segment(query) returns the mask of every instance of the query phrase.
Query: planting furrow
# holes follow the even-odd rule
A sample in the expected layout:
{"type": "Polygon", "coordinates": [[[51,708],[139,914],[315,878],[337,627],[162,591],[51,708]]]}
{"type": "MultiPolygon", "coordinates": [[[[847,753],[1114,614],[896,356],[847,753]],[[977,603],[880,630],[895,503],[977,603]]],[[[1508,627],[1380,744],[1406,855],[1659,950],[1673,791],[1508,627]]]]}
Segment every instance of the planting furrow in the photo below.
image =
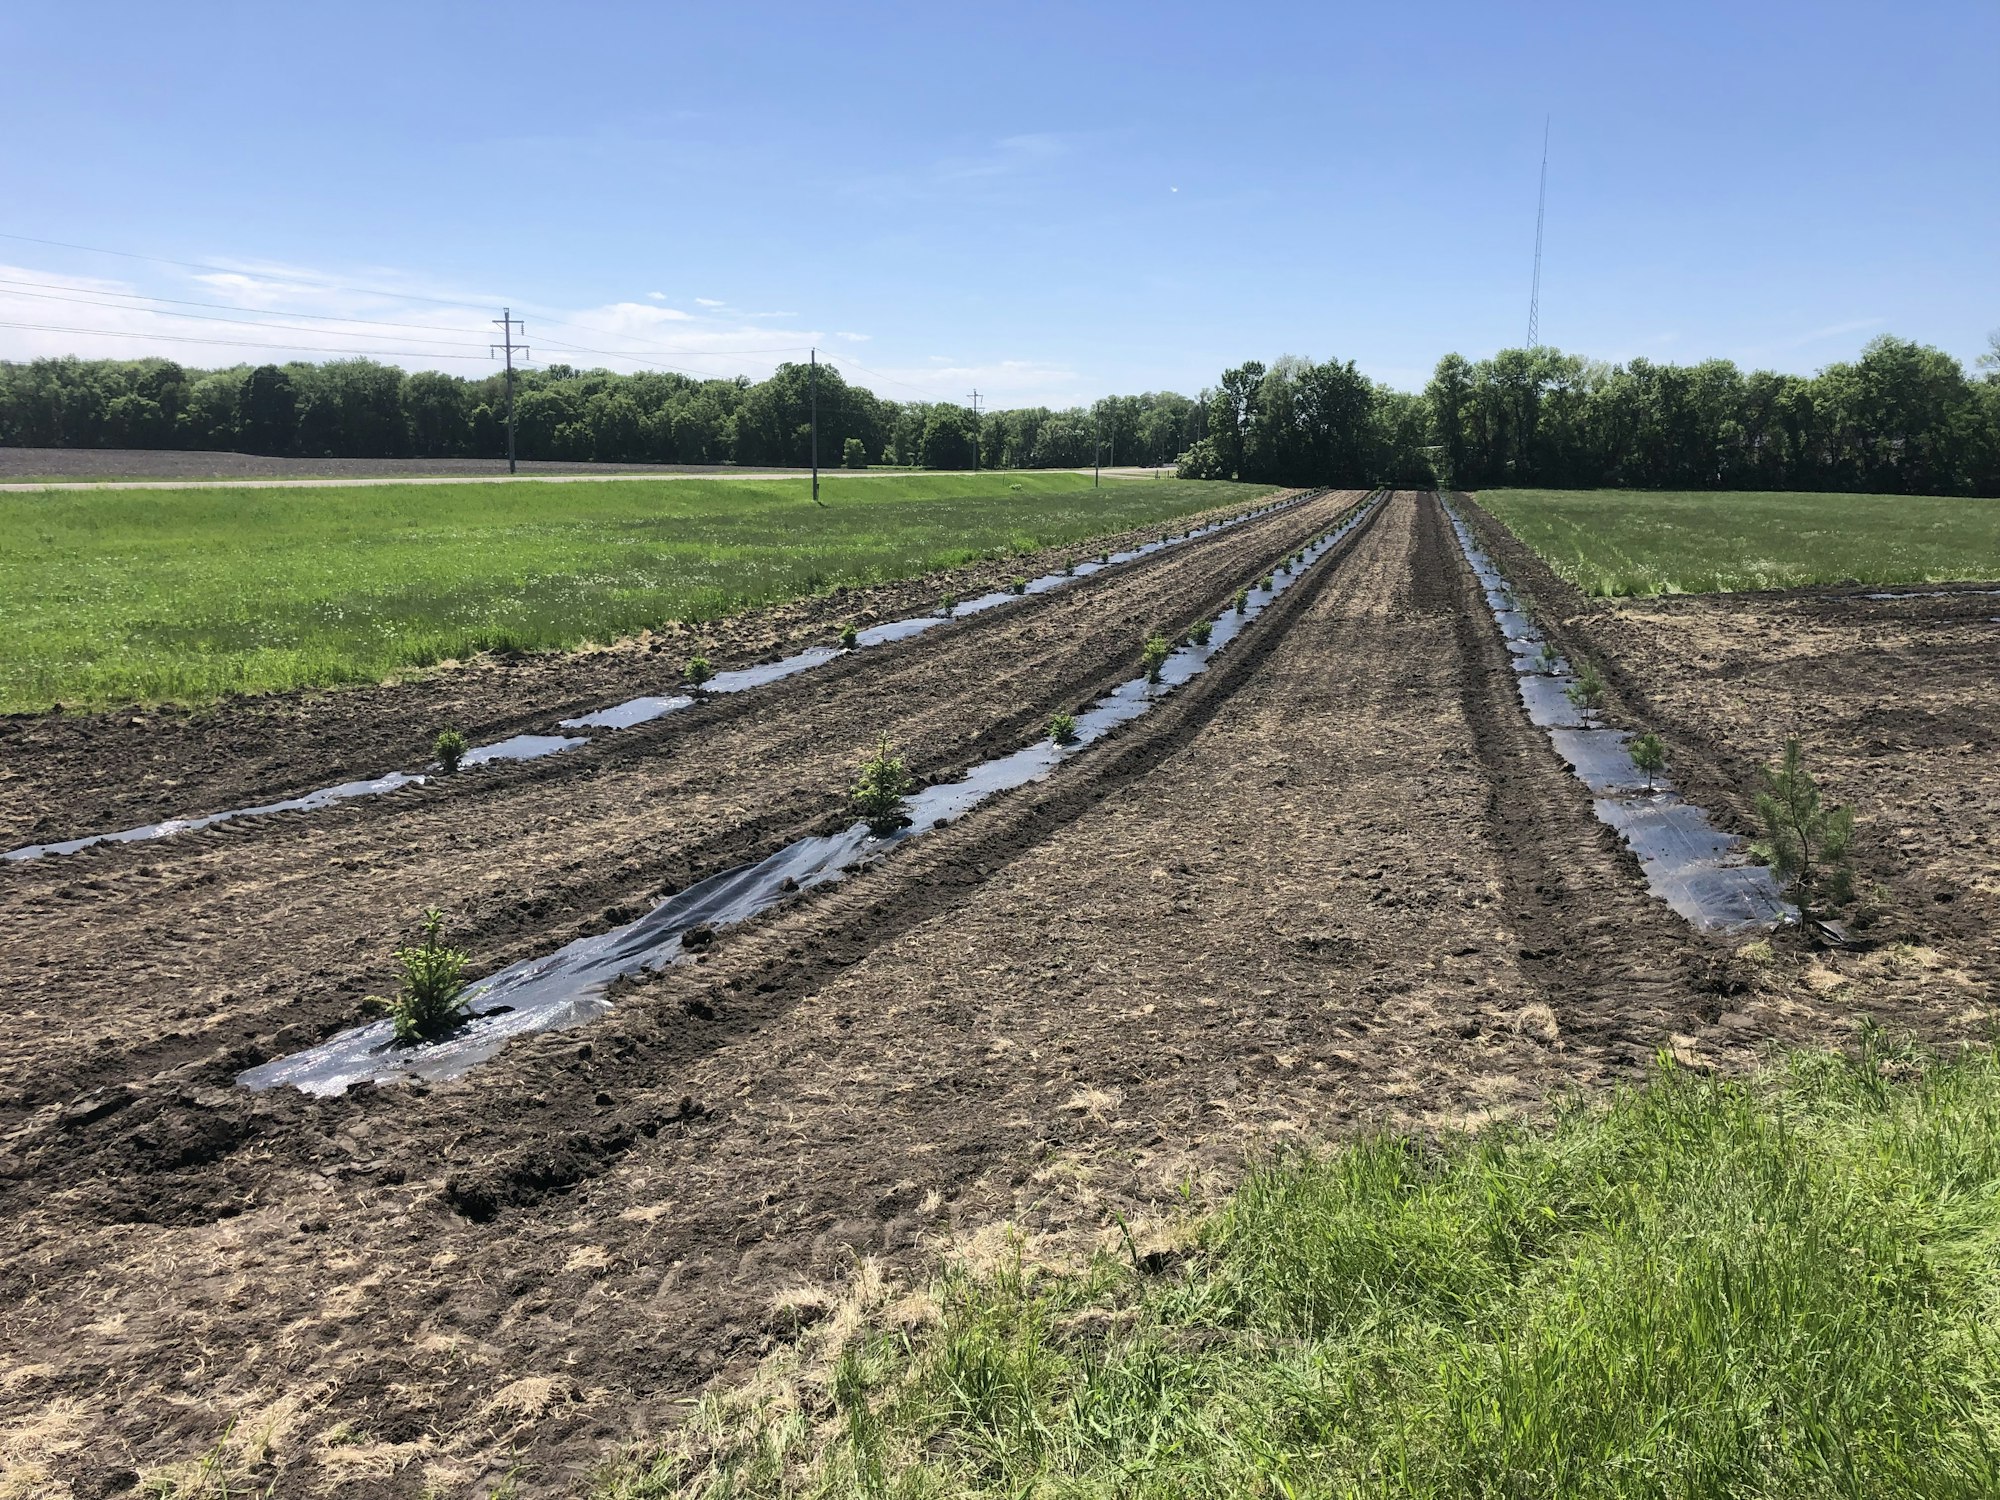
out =
{"type": "Polygon", "coordinates": [[[1353,498],[1328,496],[1010,611],[996,611],[898,647],[602,738],[597,744],[480,784],[471,778],[343,807],[311,819],[231,825],[146,846],[107,847],[9,870],[0,902],[0,929],[29,957],[28,1000],[8,1034],[0,1074],[14,1114],[200,1057],[230,1054],[244,1067],[361,1019],[363,999],[392,983],[386,957],[425,903],[441,904],[482,968],[496,968],[629,920],[662,894],[841,821],[854,763],[880,731],[891,732],[921,772],[942,779],[1021,742],[1056,708],[1069,708],[1129,674],[1147,630],[1177,630],[1332,522],[1353,498]]]}
{"type": "Polygon", "coordinates": [[[193,816],[284,801],[317,789],[378,779],[392,765],[417,774],[438,728],[453,724],[477,744],[549,732],[563,719],[584,717],[637,695],[673,693],[689,656],[704,654],[725,674],[764,670],[785,656],[831,644],[848,620],[865,628],[935,611],[946,589],[966,597],[1103,553],[1153,552],[1161,535],[1232,521],[1245,513],[1240,507],[957,571],[806,598],[690,630],[676,626],[612,649],[497,657],[409,682],[228,701],[200,710],[0,718],[0,849],[136,827],[172,815],[193,816]]]}

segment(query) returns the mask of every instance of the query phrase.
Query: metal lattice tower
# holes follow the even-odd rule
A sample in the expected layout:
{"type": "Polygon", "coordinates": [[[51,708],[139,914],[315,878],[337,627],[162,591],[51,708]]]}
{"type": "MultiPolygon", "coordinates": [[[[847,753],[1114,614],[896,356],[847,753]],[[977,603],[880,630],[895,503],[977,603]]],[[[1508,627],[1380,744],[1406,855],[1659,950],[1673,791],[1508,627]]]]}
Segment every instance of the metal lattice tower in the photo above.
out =
{"type": "Polygon", "coordinates": [[[1531,349],[1538,347],[1539,293],[1542,260],[1548,156],[1549,117],[1545,116],[1544,149],[1541,166],[1533,272],[1528,329],[1527,347],[1531,349]]]}

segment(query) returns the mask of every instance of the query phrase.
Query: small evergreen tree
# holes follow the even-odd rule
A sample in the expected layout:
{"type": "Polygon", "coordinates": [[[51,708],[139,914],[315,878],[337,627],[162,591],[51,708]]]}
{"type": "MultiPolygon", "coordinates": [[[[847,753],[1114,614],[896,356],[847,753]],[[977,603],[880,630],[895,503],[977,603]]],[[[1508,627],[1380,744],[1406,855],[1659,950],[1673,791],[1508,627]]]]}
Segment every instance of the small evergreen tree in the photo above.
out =
{"type": "Polygon", "coordinates": [[[395,955],[404,972],[403,984],[390,1010],[395,1040],[408,1045],[435,1037],[458,1023],[463,1009],[464,973],[469,963],[469,955],[446,946],[442,938],[443,912],[436,907],[426,908],[422,944],[399,949],[395,955]]]}
{"type": "Polygon", "coordinates": [[[1802,743],[1796,735],[1786,740],[1780,765],[1763,769],[1764,789],[1757,794],[1756,809],[1766,837],[1755,847],[1783,883],[1804,918],[1810,920],[1853,900],[1853,873],[1849,862],[1854,829],[1852,813],[1845,808],[1825,806],[1814,776],[1804,768],[1802,743]]]}
{"type": "Polygon", "coordinates": [[[916,784],[903,759],[896,754],[887,735],[881,734],[874,753],[862,762],[851,795],[857,810],[876,836],[886,836],[902,825],[905,815],[905,800],[916,784]]]}
{"type": "Polygon", "coordinates": [[[1629,750],[1635,766],[1647,774],[1647,789],[1650,793],[1654,788],[1654,777],[1666,766],[1666,753],[1664,744],[1657,734],[1647,731],[1635,737],[1630,744],[1629,750]]]}
{"type": "Polygon", "coordinates": [[[1069,745],[1077,740],[1077,721],[1073,715],[1064,711],[1057,711],[1049,716],[1047,732],[1049,738],[1058,745],[1069,745]]]}
{"type": "Polygon", "coordinates": [[[695,656],[688,661],[685,674],[688,681],[698,687],[710,679],[714,674],[711,664],[705,656],[695,656]]]}
{"type": "Polygon", "coordinates": [[[1141,661],[1148,682],[1157,683],[1161,681],[1162,669],[1172,650],[1163,635],[1155,633],[1144,644],[1141,661]]]}
{"type": "Polygon", "coordinates": [[[457,773],[469,743],[463,733],[454,728],[447,728],[437,733],[433,748],[443,774],[450,775],[457,773]]]}

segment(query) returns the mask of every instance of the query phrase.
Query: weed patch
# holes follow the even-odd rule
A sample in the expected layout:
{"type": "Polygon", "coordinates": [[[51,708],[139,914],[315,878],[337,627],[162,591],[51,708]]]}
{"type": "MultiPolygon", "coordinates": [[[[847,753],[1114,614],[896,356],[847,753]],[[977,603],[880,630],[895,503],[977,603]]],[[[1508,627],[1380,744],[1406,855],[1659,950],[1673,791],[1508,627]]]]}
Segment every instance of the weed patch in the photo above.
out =
{"type": "Polygon", "coordinates": [[[1499,1127],[1434,1143],[1381,1135],[1326,1154],[1289,1153],[1253,1171],[1221,1213],[1186,1228],[1194,1254],[1163,1274],[1123,1251],[1052,1271],[1017,1252],[990,1269],[949,1268],[930,1299],[936,1321],[912,1332],[878,1295],[871,1315],[808,1338],[800,1353],[813,1378],[707,1404],[683,1445],[607,1483],[599,1496],[817,1496],[1424,1497],[1576,1497],[1597,1500],[1804,1496],[1968,1500],[2000,1491],[2000,1356],[1990,1334],[2000,1301],[1991,1268],[2000,1233],[2000,1068],[1985,1050],[1945,1062],[1865,1036],[1858,1056],[1800,1053],[1748,1083],[1692,1075],[1662,1058],[1650,1083],[1601,1105],[1565,1107],[1548,1128],[1499,1127]]]}

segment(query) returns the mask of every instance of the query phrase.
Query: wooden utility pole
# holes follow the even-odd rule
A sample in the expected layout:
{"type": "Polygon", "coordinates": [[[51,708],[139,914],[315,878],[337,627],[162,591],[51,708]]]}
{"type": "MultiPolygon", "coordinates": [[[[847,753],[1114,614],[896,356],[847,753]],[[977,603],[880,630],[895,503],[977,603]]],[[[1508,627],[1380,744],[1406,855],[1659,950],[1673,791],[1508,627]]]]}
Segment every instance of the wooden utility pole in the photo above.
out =
{"type": "Polygon", "coordinates": [[[980,450],[981,428],[980,423],[981,409],[980,405],[981,399],[980,393],[975,389],[970,395],[974,420],[973,425],[973,444],[974,472],[978,473],[980,466],[980,450]]]}
{"type": "Polygon", "coordinates": [[[506,392],[507,453],[510,474],[516,473],[515,374],[513,360],[517,347],[523,358],[531,357],[528,347],[513,344],[513,330],[518,327],[525,331],[524,321],[511,319],[511,308],[503,308],[503,319],[493,321],[503,328],[503,342],[498,345],[489,345],[489,349],[500,349],[504,351],[506,366],[505,388],[506,392]]]}
{"type": "Polygon", "coordinates": [[[811,370],[809,380],[812,482],[812,498],[815,505],[820,504],[819,489],[819,469],[817,435],[817,362],[816,347],[811,350],[811,370]]]}

